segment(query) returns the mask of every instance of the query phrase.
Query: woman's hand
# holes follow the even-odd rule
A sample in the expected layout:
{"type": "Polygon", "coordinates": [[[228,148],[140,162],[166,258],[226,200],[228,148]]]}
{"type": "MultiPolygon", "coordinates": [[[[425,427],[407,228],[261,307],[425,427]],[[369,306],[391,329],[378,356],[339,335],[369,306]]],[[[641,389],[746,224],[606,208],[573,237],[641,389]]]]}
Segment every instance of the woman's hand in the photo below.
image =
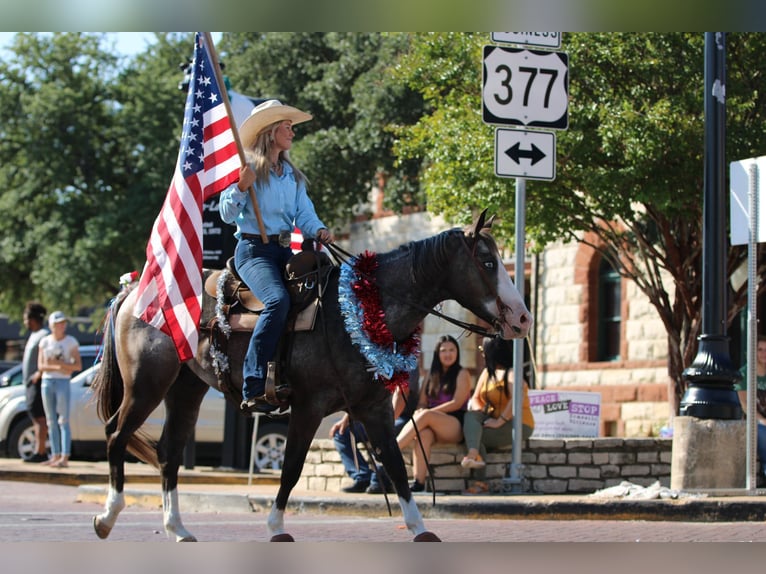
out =
{"type": "Polygon", "coordinates": [[[324,243],[333,243],[334,239],[333,234],[326,228],[322,228],[317,231],[316,238],[319,242],[324,243]]]}
{"type": "Polygon", "coordinates": [[[239,175],[238,189],[242,192],[246,192],[254,183],[256,178],[254,173],[252,169],[248,165],[244,165],[240,170],[239,175]]]}
{"type": "Polygon", "coordinates": [[[491,418],[491,417],[484,421],[483,427],[487,428],[496,429],[501,427],[506,423],[503,419],[499,418],[491,418]]]}

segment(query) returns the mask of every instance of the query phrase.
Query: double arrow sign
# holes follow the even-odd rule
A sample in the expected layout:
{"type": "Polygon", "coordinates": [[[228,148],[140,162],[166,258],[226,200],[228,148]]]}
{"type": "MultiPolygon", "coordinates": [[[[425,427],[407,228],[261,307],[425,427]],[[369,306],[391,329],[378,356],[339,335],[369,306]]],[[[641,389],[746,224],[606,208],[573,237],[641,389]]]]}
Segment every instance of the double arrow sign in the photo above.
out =
{"type": "Polygon", "coordinates": [[[516,142],[513,146],[505,151],[505,154],[513,160],[517,164],[521,165],[521,158],[528,158],[530,161],[530,166],[533,166],[541,160],[547,155],[532,142],[530,150],[521,150],[521,142],[516,142]]]}
{"type": "Polygon", "coordinates": [[[555,134],[550,132],[503,129],[495,129],[495,171],[497,176],[547,180],[551,181],[555,179],[556,153],[555,134]]]}

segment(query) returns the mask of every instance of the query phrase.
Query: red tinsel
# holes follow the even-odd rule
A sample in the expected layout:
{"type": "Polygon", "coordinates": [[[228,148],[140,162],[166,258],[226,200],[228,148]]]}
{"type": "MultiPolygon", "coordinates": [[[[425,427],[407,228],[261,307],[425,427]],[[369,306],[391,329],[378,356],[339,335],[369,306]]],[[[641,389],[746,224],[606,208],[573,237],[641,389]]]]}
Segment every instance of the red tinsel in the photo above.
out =
{"type": "MultiPolygon", "coordinates": [[[[379,266],[376,254],[365,250],[364,254],[358,256],[355,263],[354,268],[357,279],[351,287],[363,311],[362,328],[370,341],[383,348],[393,348],[394,339],[385,322],[385,314],[382,308],[380,296],[374,274],[379,266]]],[[[399,344],[397,350],[400,354],[407,355],[414,353],[419,347],[419,342],[420,326],[404,341],[399,344]]],[[[404,392],[408,387],[409,373],[401,371],[396,371],[391,379],[383,381],[386,387],[391,393],[399,386],[404,392]]]]}

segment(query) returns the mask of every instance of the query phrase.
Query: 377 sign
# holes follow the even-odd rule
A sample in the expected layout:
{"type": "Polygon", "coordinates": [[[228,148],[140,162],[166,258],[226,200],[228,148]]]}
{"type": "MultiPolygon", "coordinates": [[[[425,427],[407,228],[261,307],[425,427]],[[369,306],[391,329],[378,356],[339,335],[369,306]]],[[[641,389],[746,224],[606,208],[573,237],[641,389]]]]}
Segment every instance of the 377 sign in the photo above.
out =
{"type": "Polygon", "coordinates": [[[490,124],[514,125],[565,130],[568,126],[568,54],[561,52],[537,51],[488,45],[484,47],[483,72],[483,121],[490,124]]]}

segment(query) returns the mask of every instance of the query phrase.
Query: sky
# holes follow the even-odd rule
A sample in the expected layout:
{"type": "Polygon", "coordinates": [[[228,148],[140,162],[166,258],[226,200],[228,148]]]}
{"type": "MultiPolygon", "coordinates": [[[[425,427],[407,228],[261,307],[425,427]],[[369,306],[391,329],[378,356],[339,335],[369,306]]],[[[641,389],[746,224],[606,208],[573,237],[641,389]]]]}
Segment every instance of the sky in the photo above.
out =
{"type": "MultiPolygon", "coordinates": [[[[133,56],[145,50],[145,48],[153,42],[154,38],[154,32],[111,32],[107,34],[115,42],[115,46],[119,54],[125,56],[133,56]]],[[[0,57],[2,57],[5,49],[11,44],[16,32],[0,32],[0,57]]],[[[212,32],[213,43],[217,43],[220,39],[221,33],[212,32]]]]}

